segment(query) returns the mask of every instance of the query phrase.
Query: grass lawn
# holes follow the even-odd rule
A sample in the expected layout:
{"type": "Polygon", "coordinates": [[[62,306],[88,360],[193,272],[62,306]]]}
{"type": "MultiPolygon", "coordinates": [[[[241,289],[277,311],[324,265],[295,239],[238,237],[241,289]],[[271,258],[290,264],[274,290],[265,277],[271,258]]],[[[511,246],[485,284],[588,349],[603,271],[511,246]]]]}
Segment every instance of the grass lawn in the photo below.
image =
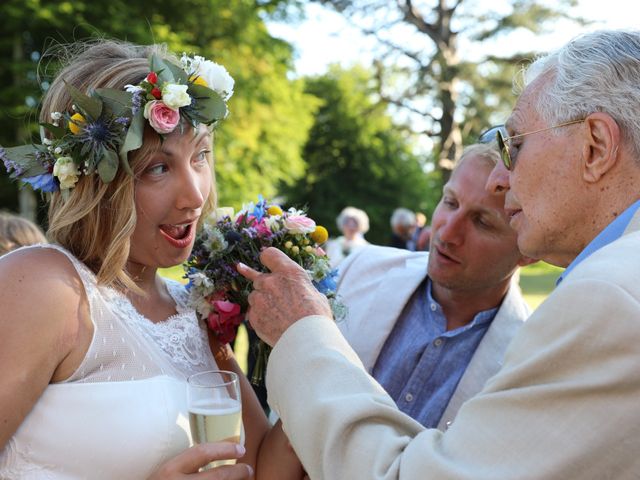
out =
{"type": "MultiPolygon", "coordinates": [[[[541,262],[522,268],[520,275],[520,283],[525,299],[533,311],[546,297],[555,286],[555,282],[563,269],[541,262]]],[[[239,329],[235,347],[235,351],[240,367],[246,372],[246,361],[248,349],[248,338],[244,324],[239,329]]],[[[166,277],[183,282],[187,281],[183,278],[184,270],[180,265],[169,269],[161,269],[160,274],[166,277]]]]}
{"type": "Polygon", "coordinates": [[[525,299],[533,311],[545,299],[555,286],[555,282],[564,269],[547,264],[543,262],[538,262],[521,269],[520,274],[520,283],[525,299]]]}

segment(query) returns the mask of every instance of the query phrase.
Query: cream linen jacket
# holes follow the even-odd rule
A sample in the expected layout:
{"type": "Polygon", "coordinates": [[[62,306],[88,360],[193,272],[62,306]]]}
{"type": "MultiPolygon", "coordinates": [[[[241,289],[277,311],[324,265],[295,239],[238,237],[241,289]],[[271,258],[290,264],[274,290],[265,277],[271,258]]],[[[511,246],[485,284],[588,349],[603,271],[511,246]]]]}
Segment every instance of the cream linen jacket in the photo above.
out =
{"type": "Polygon", "coordinates": [[[366,372],[360,360],[330,319],[314,316],[303,318],[285,332],[271,354],[267,376],[270,403],[283,421],[285,431],[312,480],[425,479],[449,480],[604,479],[630,480],[640,478],[640,212],[636,214],[623,237],[601,249],[582,262],[529,318],[509,346],[501,370],[487,382],[483,390],[463,405],[448,431],[426,430],[396,409],[392,400],[366,372]]]}
{"type": "MultiPolygon", "coordinates": [[[[387,247],[368,246],[349,256],[339,268],[338,294],[348,310],[344,319],[337,324],[342,334],[360,358],[367,372],[371,373],[382,348],[404,308],[414,292],[427,276],[428,252],[415,252],[387,247]]],[[[518,286],[515,282],[509,290],[491,324],[478,346],[465,372],[460,380],[438,425],[441,430],[445,429],[453,420],[462,403],[479,392],[487,380],[497,372],[502,364],[505,351],[513,337],[531,313],[518,286]]]]}

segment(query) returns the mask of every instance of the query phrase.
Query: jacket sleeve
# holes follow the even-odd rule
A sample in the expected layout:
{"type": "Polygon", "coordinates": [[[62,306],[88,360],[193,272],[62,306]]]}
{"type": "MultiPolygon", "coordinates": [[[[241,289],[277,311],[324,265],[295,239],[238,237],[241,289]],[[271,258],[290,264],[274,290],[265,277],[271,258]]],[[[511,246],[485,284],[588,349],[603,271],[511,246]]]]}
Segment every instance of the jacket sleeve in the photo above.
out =
{"type": "Polygon", "coordinates": [[[369,375],[329,318],[305,317],[286,331],[271,353],[267,378],[270,403],[279,414],[293,446],[313,480],[364,479],[506,480],[521,479],[633,479],[640,470],[640,417],[636,403],[640,395],[640,337],[638,296],[606,281],[582,280],[564,284],[539,308],[521,330],[507,352],[504,366],[485,386],[481,393],[464,404],[448,432],[427,430],[397,410],[392,400],[369,375]]]}

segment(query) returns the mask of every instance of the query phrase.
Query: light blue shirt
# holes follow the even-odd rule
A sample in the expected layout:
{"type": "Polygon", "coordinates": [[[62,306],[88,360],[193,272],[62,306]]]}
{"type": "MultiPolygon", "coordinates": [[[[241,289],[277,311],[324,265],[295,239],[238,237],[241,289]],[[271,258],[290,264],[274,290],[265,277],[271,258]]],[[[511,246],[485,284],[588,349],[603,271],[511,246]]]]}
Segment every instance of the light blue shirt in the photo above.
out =
{"type": "Polygon", "coordinates": [[[559,285],[562,280],[580,263],[596,251],[611,243],[621,237],[637,210],[640,208],[640,199],[625,210],[591,241],[583,250],[568,266],[558,279],[555,285],[559,285]]]}
{"type": "Polygon", "coordinates": [[[372,374],[396,402],[398,408],[428,428],[436,428],[454,392],[478,345],[486,332],[498,309],[496,308],[478,313],[469,324],[451,331],[446,330],[447,322],[441,307],[431,296],[431,283],[429,278],[418,287],[405,307],[384,345],[373,369],[372,374]]]}

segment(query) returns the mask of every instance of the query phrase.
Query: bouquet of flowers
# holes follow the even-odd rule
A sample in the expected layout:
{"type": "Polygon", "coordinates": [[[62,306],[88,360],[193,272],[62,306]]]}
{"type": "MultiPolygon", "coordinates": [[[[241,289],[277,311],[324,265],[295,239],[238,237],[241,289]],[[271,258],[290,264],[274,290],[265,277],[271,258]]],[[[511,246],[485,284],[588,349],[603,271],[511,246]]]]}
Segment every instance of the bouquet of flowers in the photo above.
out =
{"type": "MultiPolygon", "coordinates": [[[[323,227],[318,225],[301,210],[291,208],[285,212],[279,205],[270,204],[260,195],[258,203],[245,205],[241,211],[234,215],[233,209],[219,208],[197,235],[192,253],[185,267],[189,281],[190,302],[200,317],[224,344],[233,341],[238,327],[243,320],[248,307],[248,297],[252,290],[252,284],[237,272],[236,265],[241,262],[259,271],[267,271],[258,259],[261,251],[268,247],[277,247],[304,268],[318,290],[329,299],[336,318],[344,317],[344,308],[336,298],[335,270],[331,269],[328,258],[320,245],[328,239],[328,231],[323,227]]],[[[259,384],[262,380],[270,348],[260,341],[252,381],[259,384]]]]}

